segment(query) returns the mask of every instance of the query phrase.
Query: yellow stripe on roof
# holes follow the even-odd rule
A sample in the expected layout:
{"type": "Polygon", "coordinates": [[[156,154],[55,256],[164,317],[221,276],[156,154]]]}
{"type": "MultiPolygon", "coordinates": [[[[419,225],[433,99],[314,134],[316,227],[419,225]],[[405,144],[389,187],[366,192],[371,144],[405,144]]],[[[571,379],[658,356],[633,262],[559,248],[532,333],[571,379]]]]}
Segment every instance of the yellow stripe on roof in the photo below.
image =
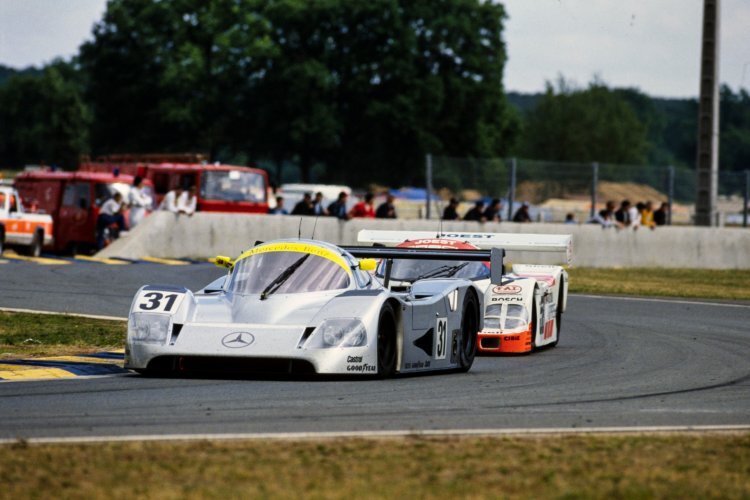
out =
{"type": "Polygon", "coordinates": [[[306,243],[289,242],[285,243],[275,243],[258,246],[244,252],[235,260],[235,264],[245,258],[262,253],[273,252],[296,252],[309,254],[321,257],[329,260],[341,266],[347,273],[351,274],[352,272],[350,267],[342,256],[327,248],[312,244],[306,243]]]}

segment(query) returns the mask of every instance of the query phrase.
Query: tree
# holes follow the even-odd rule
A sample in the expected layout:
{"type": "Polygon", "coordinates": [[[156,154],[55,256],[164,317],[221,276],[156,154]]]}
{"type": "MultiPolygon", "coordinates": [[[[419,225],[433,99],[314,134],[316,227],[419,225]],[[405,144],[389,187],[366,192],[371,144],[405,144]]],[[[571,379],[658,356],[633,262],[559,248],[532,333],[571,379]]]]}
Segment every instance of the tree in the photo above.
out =
{"type": "Polygon", "coordinates": [[[524,155],[530,158],[558,161],[626,163],[645,164],[649,146],[646,135],[646,128],[622,94],[611,90],[599,81],[592,82],[586,90],[573,89],[561,78],[558,82],[557,90],[548,82],[545,94],[540,100],[538,105],[528,116],[524,133],[522,150],[524,155]]]}
{"type": "Polygon", "coordinates": [[[44,69],[38,77],[26,74],[11,76],[4,86],[0,87],[0,161],[7,165],[21,167],[27,164],[46,164],[72,168],[77,165],[79,156],[87,150],[87,135],[90,118],[89,111],[82,98],[82,83],[73,65],[61,61],[55,61],[44,69]]]}

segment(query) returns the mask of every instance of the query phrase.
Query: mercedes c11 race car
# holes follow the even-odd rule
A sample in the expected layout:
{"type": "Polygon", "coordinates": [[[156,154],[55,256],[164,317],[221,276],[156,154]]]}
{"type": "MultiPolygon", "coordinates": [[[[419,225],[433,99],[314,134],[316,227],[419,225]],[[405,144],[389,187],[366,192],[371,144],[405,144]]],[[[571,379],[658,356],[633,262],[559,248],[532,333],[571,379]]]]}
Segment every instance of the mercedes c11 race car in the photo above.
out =
{"type": "MultiPolygon", "coordinates": [[[[456,277],[473,281],[482,294],[484,320],[477,338],[477,346],[479,354],[510,353],[527,353],[543,346],[555,346],[559,342],[562,317],[567,305],[568,285],[568,273],[560,265],[533,265],[513,264],[510,272],[506,274],[504,269],[501,283],[493,282],[489,279],[492,268],[490,262],[449,262],[438,260],[396,261],[392,263],[391,280],[399,289],[407,290],[412,282],[427,277],[456,277]]],[[[451,233],[363,230],[358,235],[359,242],[382,244],[395,244],[398,248],[431,249],[459,249],[463,250],[501,248],[505,251],[551,252],[563,255],[565,263],[569,263],[572,255],[572,237],[568,235],[497,233],[451,233]]],[[[382,274],[382,264],[377,272],[382,274]]]]}
{"type": "MultiPolygon", "coordinates": [[[[316,240],[280,240],[256,245],[235,259],[217,256],[216,263],[228,267],[228,274],[195,293],[182,287],[146,285],[137,292],[130,308],[126,346],[125,367],[143,373],[194,371],[281,372],[389,376],[399,373],[458,370],[469,371],[476,353],[477,333],[483,329],[481,309],[482,292],[473,280],[439,275],[415,280],[407,291],[389,290],[387,270],[382,282],[367,271],[375,270],[377,258],[387,264],[397,260],[438,260],[461,263],[491,261],[496,269],[502,269],[502,250],[443,250],[364,247],[340,247],[316,240]]],[[[488,280],[500,286],[501,273],[496,271],[488,280]]]]}

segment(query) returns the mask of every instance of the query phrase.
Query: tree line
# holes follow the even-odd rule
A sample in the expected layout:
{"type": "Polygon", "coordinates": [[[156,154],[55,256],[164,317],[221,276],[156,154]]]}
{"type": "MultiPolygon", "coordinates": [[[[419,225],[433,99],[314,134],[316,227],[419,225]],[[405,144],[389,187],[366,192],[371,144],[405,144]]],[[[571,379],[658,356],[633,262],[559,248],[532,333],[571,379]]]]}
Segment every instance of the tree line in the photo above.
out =
{"type": "MultiPolygon", "coordinates": [[[[578,89],[561,78],[540,95],[505,94],[502,81],[507,54],[502,34],[506,17],[502,4],[481,0],[438,0],[424,3],[400,0],[328,0],[314,3],[303,0],[111,0],[93,35],[71,61],[55,61],[41,69],[18,72],[0,66],[0,167],[18,167],[31,163],[46,163],[74,169],[81,154],[176,152],[206,152],[214,162],[266,165],[277,180],[287,177],[286,165],[297,165],[303,179],[363,186],[371,181],[396,186],[423,182],[425,154],[484,158],[516,156],[543,160],[693,166],[695,159],[697,100],[654,99],[634,89],[611,88],[598,79],[578,89]]],[[[750,169],[750,95],[721,88],[721,169],[750,169]]]]}

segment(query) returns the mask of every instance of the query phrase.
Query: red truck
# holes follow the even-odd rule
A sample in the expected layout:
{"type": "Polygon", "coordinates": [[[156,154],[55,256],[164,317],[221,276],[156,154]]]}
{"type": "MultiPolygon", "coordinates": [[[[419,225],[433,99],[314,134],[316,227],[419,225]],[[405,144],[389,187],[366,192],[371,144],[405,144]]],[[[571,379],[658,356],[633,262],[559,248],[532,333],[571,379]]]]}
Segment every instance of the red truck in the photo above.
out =
{"type": "Polygon", "coordinates": [[[197,211],[225,212],[268,213],[268,174],[261,169],[239,166],[203,163],[204,158],[199,155],[110,155],[98,158],[94,161],[82,161],[79,171],[107,173],[117,172],[150,180],[154,187],[157,203],[161,201],[166,193],[177,188],[197,187],[197,211]]]}
{"type": "Polygon", "coordinates": [[[69,172],[36,171],[20,173],[15,179],[14,186],[32,212],[51,214],[54,224],[54,251],[75,253],[96,248],[96,224],[99,213],[99,207],[116,192],[120,192],[126,200],[133,181],[133,176],[88,172],[69,172]]]}

